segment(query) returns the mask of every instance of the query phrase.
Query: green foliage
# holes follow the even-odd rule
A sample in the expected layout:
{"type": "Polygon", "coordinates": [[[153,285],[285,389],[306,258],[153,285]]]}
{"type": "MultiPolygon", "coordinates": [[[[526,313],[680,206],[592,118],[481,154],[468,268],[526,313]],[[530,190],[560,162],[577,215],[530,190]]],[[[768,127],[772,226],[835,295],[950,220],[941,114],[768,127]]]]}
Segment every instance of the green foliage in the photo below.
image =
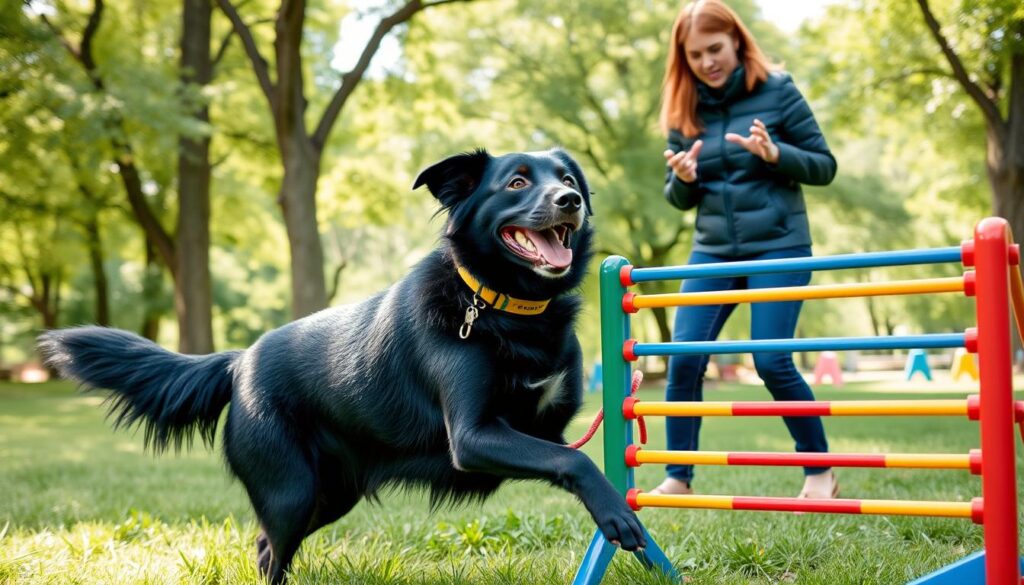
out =
{"type": "MultiPolygon", "coordinates": [[[[99,92],[38,13],[14,1],[2,4],[0,51],[0,362],[25,360],[42,319],[31,280],[44,273],[59,281],[58,324],[95,321],[95,277],[88,263],[89,225],[98,225],[115,326],[137,329],[148,305],[173,316],[166,274],[162,293],[147,299],[144,241],[128,210],[111,140],[129,140],[150,202],[167,231],[174,231],[178,136],[212,136],[212,247],[216,346],[241,347],[289,318],[287,240],[276,196],[282,176],[273,125],[242,48],[222,13],[213,13],[214,51],[227,38],[212,84],[201,93],[178,82],[179,3],[108,0],[94,50],[105,87],[99,92]],[[211,125],[200,125],[186,114],[200,101],[210,105],[211,125]]],[[[409,191],[417,171],[443,156],[480,146],[497,153],[563,146],[580,160],[591,182],[599,254],[623,254],[639,265],[681,264],[687,259],[693,216],[670,208],[662,198],[664,140],[656,126],[668,33],[680,3],[658,0],[577,0],[554,4],[537,0],[495,0],[427,10],[392,34],[400,56],[388,64],[382,54],[351,98],[325,148],[317,201],[330,287],[338,270],[335,304],[357,301],[397,280],[436,243],[444,224],[429,193],[409,191]]],[[[952,79],[914,4],[862,0],[830,4],[821,19],[788,36],[761,18],[754,0],[731,1],[771,58],[784,64],[804,90],[839,161],[839,176],[830,187],[805,189],[817,254],[956,245],[989,210],[990,195],[984,174],[984,120],[952,79]]],[[[800,325],[801,335],[834,335],[851,314],[863,335],[877,330],[948,331],[968,326],[973,310],[961,297],[924,297],[806,303],[800,325]]],[[[1004,78],[1019,40],[1005,32],[1022,10],[1011,0],[932,0],[943,29],[980,83],[1004,78]]],[[[357,21],[371,24],[399,4],[334,1],[309,5],[303,49],[308,92],[307,125],[315,122],[343,73],[341,52],[357,21]]],[[[73,45],[78,42],[91,5],[57,1],[46,17],[73,45]]],[[[261,48],[272,44],[275,0],[246,2],[241,10],[261,48]]],[[[588,305],[579,326],[586,356],[597,355],[596,286],[592,279],[583,286],[588,305]]],[[[672,315],[645,311],[632,322],[638,337],[652,340],[664,335],[672,315]]],[[[894,272],[862,271],[816,274],[815,282],[888,279],[894,272]]],[[[726,337],[747,336],[746,312],[731,319],[726,337]]],[[[948,267],[921,267],[897,276],[949,276],[948,267]]],[[[646,286],[645,292],[673,291],[675,282],[646,286]]]]}
{"type": "Polygon", "coordinates": [[[458,524],[439,522],[433,531],[426,538],[425,549],[440,558],[480,556],[485,557],[497,554],[506,554],[512,550],[541,551],[550,547],[554,547],[587,529],[575,519],[570,519],[560,514],[550,518],[545,515],[521,514],[510,509],[503,516],[495,518],[491,517],[475,518],[469,522],[458,524]]]}
{"type": "MultiPolygon", "coordinates": [[[[862,152],[873,169],[907,194],[915,194],[911,203],[915,217],[948,218],[972,217],[986,212],[990,198],[984,170],[985,130],[981,114],[952,76],[949,66],[925,26],[920,9],[913,3],[894,3],[865,0],[848,5],[832,4],[821,21],[803,30],[802,43],[807,55],[805,69],[813,94],[825,104],[821,111],[833,130],[845,140],[874,143],[874,153],[862,152]]],[[[930,2],[948,38],[970,72],[977,72],[981,83],[999,86],[1013,45],[1008,38],[1015,3],[998,0],[985,2],[930,2]]]]}
{"type": "MultiPolygon", "coordinates": [[[[825,191],[839,203],[824,210],[814,207],[812,213],[815,240],[824,251],[840,252],[952,246],[972,236],[973,224],[991,213],[992,194],[985,171],[985,125],[979,110],[955,80],[916,3],[861,1],[830,5],[822,19],[800,30],[799,49],[803,57],[797,64],[839,160],[840,172],[836,182],[825,191]]],[[[1014,19],[1020,20],[1019,3],[1001,1],[961,2],[954,0],[929,2],[952,46],[976,81],[996,92],[1008,77],[1009,56],[1016,48],[1011,32],[1014,19]]],[[[929,295],[921,297],[866,299],[856,303],[873,313],[875,333],[890,334],[893,326],[916,332],[957,331],[973,322],[973,304],[958,295],[929,295]]],[[[955,266],[921,266],[899,271],[899,278],[927,278],[956,275],[955,266]]],[[[892,279],[895,271],[856,271],[858,280],[892,279]]]]}

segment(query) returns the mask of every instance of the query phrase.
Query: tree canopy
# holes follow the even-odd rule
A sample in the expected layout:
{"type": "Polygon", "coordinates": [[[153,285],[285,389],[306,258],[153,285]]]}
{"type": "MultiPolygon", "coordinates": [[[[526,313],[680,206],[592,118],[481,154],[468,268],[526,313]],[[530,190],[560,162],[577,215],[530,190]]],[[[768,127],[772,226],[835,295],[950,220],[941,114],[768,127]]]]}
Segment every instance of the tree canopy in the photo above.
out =
{"type": "MultiPolygon", "coordinates": [[[[186,333],[159,321],[187,323],[180,289],[209,288],[207,303],[211,343],[218,349],[250,345],[260,333],[324,305],[355,301],[392,283],[438,241],[442,224],[430,194],[409,189],[418,170],[451,153],[483,147],[497,153],[563,146],[581,162],[592,186],[599,255],[622,254],[638,265],[684,264],[689,252],[693,217],[669,207],[662,196],[664,138],[656,125],[669,34],[679,3],[659,0],[431,2],[386,0],[277,3],[271,0],[38,1],[2,3],[0,28],[0,365],[31,359],[32,340],[41,328],[93,322],[137,330],[173,347],[186,333]],[[208,23],[209,74],[204,77],[183,59],[189,1],[208,23]],[[187,229],[206,221],[208,285],[181,276],[182,258],[198,254],[187,229]],[[209,176],[205,204],[180,162],[200,161],[209,176]],[[352,39],[357,21],[368,35],[352,39]]],[[[887,2],[864,0],[831,3],[822,15],[791,34],[763,19],[754,0],[731,1],[772,59],[784,64],[808,99],[840,164],[832,186],[805,189],[817,254],[956,245],[985,214],[1003,214],[1024,234],[1021,172],[1008,162],[1020,157],[1024,123],[1024,8],[1012,0],[887,2]]],[[[969,325],[974,315],[965,299],[932,297],[806,303],[800,327],[802,335],[834,334],[844,316],[844,332],[953,331],[969,325]]],[[[588,360],[596,355],[596,288],[592,280],[584,286],[588,307],[580,326],[588,360]]],[[[666,339],[671,315],[661,310],[635,320],[638,337],[666,339]]],[[[888,279],[886,272],[816,275],[821,280],[888,279]]],[[[949,268],[920,267],[913,272],[932,277],[949,268]]],[[[745,335],[742,316],[725,333],[745,335]]],[[[676,282],[647,289],[668,292],[676,282]]]]}

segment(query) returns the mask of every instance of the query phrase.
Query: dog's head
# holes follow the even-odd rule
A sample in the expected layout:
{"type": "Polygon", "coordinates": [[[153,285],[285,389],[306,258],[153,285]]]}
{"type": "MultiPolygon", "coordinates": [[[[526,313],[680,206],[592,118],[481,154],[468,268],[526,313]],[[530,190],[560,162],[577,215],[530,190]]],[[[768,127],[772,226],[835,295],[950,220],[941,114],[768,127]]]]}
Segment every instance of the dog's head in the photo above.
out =
{"type": "Polygon", "coordinates": [[[449,214],[446,235],[459,261],[486,283],[509,294],[532,298],[550,297],[578,285],[583,278],[590,255],[591,231],[587,221],[591,213],[590,194],[586,180],[578,164],[565,151],[554,149],[549,151],[492,156],[483,150],[452,156],[429,167],[417,177],[414,188],[425,184],[449,214]]]}

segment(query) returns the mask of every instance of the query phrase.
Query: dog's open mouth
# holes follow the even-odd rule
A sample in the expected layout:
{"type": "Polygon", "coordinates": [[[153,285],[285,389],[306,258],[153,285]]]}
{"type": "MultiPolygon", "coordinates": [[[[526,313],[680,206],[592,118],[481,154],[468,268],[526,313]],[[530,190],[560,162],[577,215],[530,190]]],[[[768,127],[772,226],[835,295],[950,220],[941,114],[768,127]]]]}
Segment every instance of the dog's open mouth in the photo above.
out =
{"type": "Polygon", "coordinates": [[[571,240],[574,229],[573,225],[567,223],[540,230],[535,230],[519,226],[507,226],[501,229],[502,239],[508,249],[518,256],[531,263],[536,267],[556,271],[562,271],[570,267],[573,257],[573,252],[571,248],[571,240]]]}

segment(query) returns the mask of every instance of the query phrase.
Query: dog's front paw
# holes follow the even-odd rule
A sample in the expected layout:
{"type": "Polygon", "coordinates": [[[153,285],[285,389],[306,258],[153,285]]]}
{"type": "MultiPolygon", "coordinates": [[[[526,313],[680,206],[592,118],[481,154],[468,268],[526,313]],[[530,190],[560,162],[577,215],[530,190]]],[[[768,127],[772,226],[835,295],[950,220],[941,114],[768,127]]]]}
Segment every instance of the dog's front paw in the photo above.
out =
{"type": "Polygon", "coordinates": [[[642,549],[647,545],[645,536],[636,514],[621,500],[593,514],[595,521],[605,538],[612,543],[621,546],[624,550],[631,551],[642,549]]]}
{"type": "Polygon", "coordinates": [[[625,499],[593,463],[589,459],[584,457],[583,464],[575,470],[572,490],[580,499],[593,518],[599,529],[608,541],[619,546],[628,551],[634,551],[645,548],[647,544],[645,535],[638,518],[625,499]]]}
{"type": "Polygon", "coordinates": [[[646,547],[646,539],[639,520],[634,512],[628,505],[625,500],[603,476],[599,476],[599,480],[593,484],[581,494],[581,498],[594,519],[599,529],[608,541],[620,546],[626,551],[635,551],[646,547]]]}

